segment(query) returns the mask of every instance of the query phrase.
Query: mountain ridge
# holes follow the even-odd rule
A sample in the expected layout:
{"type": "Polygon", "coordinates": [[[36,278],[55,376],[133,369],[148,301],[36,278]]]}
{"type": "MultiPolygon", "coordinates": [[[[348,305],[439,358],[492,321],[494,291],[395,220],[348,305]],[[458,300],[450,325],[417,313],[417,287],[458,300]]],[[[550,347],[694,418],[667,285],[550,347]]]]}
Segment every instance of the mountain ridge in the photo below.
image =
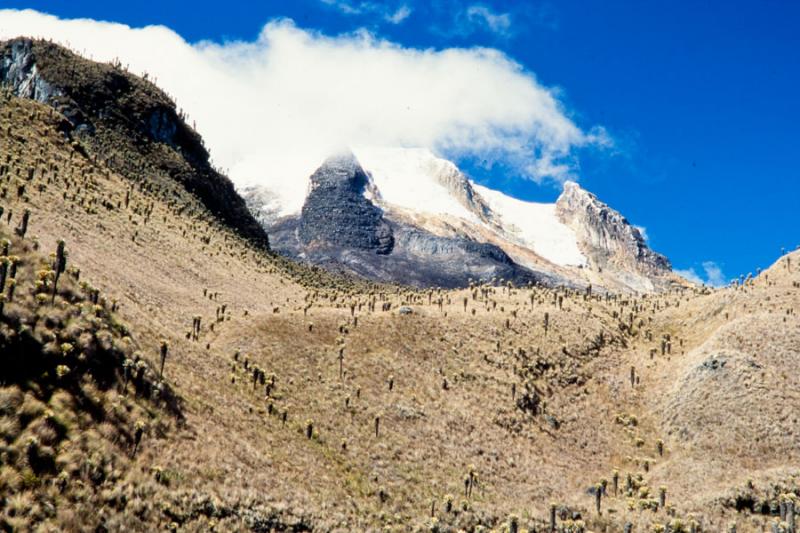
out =
{"type": "Polygon", "coordinates": [[[208,209],[259,245],[269,247],[268,238],[264,230],[252,216],[230,180],[215,170],[209,162],[209,154],[200,135],[185,123],[172,100],[149,80],[127,73],[120,64],[105,64],[89,61],[58,45],[40,40],[19,38],[0,43],[0,83],[15,95],[39,101],[57,110],[64,119],[60,128],[65,136],[83,149],[104,154],[108,165],[136,180],[149,171],[142,159],[157,170],[162,170],[192,193],[197,195],[208,209]]]}

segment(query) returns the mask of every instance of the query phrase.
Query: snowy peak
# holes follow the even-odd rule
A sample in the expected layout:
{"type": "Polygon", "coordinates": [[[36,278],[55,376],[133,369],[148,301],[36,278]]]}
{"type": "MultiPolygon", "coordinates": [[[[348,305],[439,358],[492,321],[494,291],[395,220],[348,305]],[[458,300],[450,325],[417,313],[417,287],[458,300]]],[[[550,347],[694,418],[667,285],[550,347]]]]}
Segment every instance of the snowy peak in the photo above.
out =
{"type": "Polygon", "coordinates": [[[628,222],[626,218],[601,201],[593,194],[583,189],[576,182],[566,182],[562,193],[555,205],[556,212],[560,220],[574,231],[584,252],[590,260],[591,265],[600,269],[609,268],[647,275],[661,275],[671,270],[671,265],[665,257],[652,251],[647,245],[639,230],[628,222]]]}
{"type": "Polygon", "coordinates": [[[388,211],[399,209],[404,212],[439,217],[453,217],[504,240],[532,251],[546,261],[558,266],[584,266],[587,261],[579,249],[575,233],[558,219],[555,212],[555,205],[521,201],[494,190],[474,184],[450,161],[437,157],[427,149],[382,148],[362,148],[354,151],[370,178],[369,198],[388,211]]]}
{"type": "MultiPolygon", "coordinates": [[[[330,157],[309,177],[307,196],[300,212],[266,224],[274,237],[301,258],[318,257],[321,264],[348,262],[347,269],[378,279],[404,282],[403,275],[412,275],[409,268],[451,286],[503,272],[517,279],[562,280],[556,283],[589,284],[622,290],[651,291],[663,285],[660,279],[671,269],[668,260],[648,248],[640,232],[620,214],[575,183],[568,181],[556,203],[526,202],[472,182],[457,166],[425,149],[359,147],[330,157]],[[394,263],[374,260],[375,253],[389,257],[394,263]],[[448,273],[444,277],[434,272],[434,265],[448,273]],[[457,282],[459,269],[465,275],[457,282]]],[[[252,208],[263,213],[277,211],[271,198],[250,189],[245,193],[252,208]]]]}
{"type": "MultiPolygon", "coordinates": [[[[524,285],[533,283],[551,286],[569,284],[568,280],[528,269],[515,263],[499,245],[454,231],[442,234],[410,221],[408,215],[397,216],[394,206],[381,199],[381,191],[351,153],[330,157],[309,178],[308,194],[299,214],[278,219],[269,229],[274,249],[280,253],[332,269],[376,280],[421,286],[462,287],[474,280],[487,281],[501,279],[524,285]]],[[[429,191],[432,182],[429,175],[411,176],[420,184],[426,184],[429,191]]]]}

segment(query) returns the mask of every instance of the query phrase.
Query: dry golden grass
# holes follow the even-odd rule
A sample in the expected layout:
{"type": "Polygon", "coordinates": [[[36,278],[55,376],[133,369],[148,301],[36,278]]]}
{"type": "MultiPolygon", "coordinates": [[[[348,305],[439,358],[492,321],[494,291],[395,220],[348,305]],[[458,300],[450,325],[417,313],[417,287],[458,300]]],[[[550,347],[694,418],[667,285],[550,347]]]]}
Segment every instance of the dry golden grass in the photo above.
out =
{"type": "MultiPolygon", "coordinates": [[[[1,204],[16,223],[24,207],[32,210],[29,233],[46,252],[65,238],[70,262],[110,301],[154,365],[162,338],[170,342],[165,377],[183,401],[184,425],[169,425],[161,435],[145,441],[138,456],[117,466],[115,481],[79,494],[39,522],[69,530],[90,529],[102,521],[109,530],[263,530],[287,528],[329,530],[429,530],[432,510],[439,530],[507,527],[512,514],[523,528],[546,528],[551,501],[558,504],[561,528],[576,512],[591,531],[620,531],[628,520],[642,532],[674,520],[696,518],[706,531],[723,531],[734,520],[740,531],[763,531],[772,517],[733,509],[737,495],[750,494],[760,501],[777,502],[778,493],[797,491],[797,372],[800,344],[800,254],[794,253],[743,287],[645,296],[586,294],[525,288],[485,287],[449,292],[418,292],[341,283],[255,250],[213,219],[191,195],[164,176],[142,176],[158,186],[150,190],[134,182],[128,208],[123,204],[133,182],[109,170],[102,161],[113,154],[79,155],[56,132],[57,115],[39,104],[11,98],[0,107],[0,165],[10,165],[1,204]],[[594,486],[606,480],[601,517],[595,513],[594,486]],[[660,486],[667,487],[667,509],[641,509],[657,502],[660,486]],[[631,498],[623,495],[628,473],[637,485],[631,498]],[[198,340],[189,338],[195,316],[202,317],[198,340]],[[539,408],[520,409],[525,393],[539,408]],[[661,341],[668,334],[671,352],[661,355],[661,341]],[[471,471],[475,482],[468,498],[464,490],[471,471]],[[619,472],[619,496],[612,490],[614,470],[619,472]],[[413,314],[399,314],[401,305],[411,306],[413,314]],[[630,386],[631,366],[639,382],[630,386]]],[[[16,494],[4,502],[8,522],[36,519],[18,514],[47,492],[26,490],[14,473],[1,466],[0,483],[16,494]]],[[[96,425],[81,433],[87,442],[108,443],[112,428],[96,425]]],[[[0,435],[19,433],[12,423],[4,422],[0,435]]],[[[54,451],[67,462],[76,460],[69,449],[54,451]]]]}

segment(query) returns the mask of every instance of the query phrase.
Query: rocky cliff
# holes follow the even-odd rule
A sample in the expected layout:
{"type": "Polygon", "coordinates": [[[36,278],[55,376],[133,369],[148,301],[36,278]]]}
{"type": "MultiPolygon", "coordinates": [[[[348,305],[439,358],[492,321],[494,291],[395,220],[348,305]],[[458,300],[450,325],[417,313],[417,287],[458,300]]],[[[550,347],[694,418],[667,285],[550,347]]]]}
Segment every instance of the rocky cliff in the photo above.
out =
{"type": "Polygon", "coordinates": [[[581,188],[577,183],[567,182],[556,204],[556,211],[561,221],[574,230],[577,236],[580,247],[589,260],[592,267],[601,269],[608,268],[651,276],[663,275],[671,270],[671,264],[667,258],[651,250],[647,245],[640,231],[623,216],[598,199],[595,195],[581,188]]]}

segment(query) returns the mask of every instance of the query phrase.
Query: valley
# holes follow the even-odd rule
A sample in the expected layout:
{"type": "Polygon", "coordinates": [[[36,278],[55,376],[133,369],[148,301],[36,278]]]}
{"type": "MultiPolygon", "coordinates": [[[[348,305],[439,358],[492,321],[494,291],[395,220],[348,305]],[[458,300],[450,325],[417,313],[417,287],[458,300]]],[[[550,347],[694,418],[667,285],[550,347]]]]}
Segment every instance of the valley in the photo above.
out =
{"type": "MultiPolygon", "coordinates": [[[[397,217],[385,223],[352,183],[353,161],[332,166],[348,179],[328,181],[334,193],[357,206],[335,219],[347,222],[361,208],[373,225],[324,229],[327,211],[313,214],[303,241],[301,219],[267,234],[236,195],[230,182],[210,166],[199,139],[157,87],[115,65],[95,64],[44,41],[28,41],[29,56],[59,95],[24,94],[4,69],[0,114],[0,233],[11,242],[7,260],[21,264],[14,296],[5,302],[0,337],[7,348],[30,329],[42,354],[50,341],[86,348],[85,367],[61,361],[57,352],[42,359],[48,367],[22,374],[9,371],[30,354],[4,349],[0,377],[0,526],[7,530],[213,531],[731,531],[791,531],[800,484],[797,364],[800,360],[800,251],[789,252],[761,273],[719,290],[671,281],[652,291],[634,291],[600,277],[557,283],[578,267],[550,264],[547,278],[516,274],[517,262],[499,261],[507,270],[444,288],[395,284],[396,276],[352,276],[338,251],[331,271],[275,253],[283,244],[311,254],[320,240],[362,244],[371,261],[392,262],[392,254],[378,254],[388,223],[398,247],[397,217]],[[54,288],[53,260],[60,239],[65,244],[68,275],[54,288]],[[138,357],[151,386],[127,382],[125,361],[138,357]],[[114,95],[95,109],[86,109],[79,97],[86,88],[114,95]],[[69,387],[56,380],[59,363],[82,369],[69,387]],[[53,464],[38,466],[30,438],[47,447],[53,464]],[[83,397],[91,398],[97,417],[88,417],[83,397]],[[166,120],[151,128],[154,108],[166,120]],[[24,236],[17,232],[25,212],[29,218],[24,236]],[[52,416],[64,419],[54,438],[52,416]]],[[[10,57],[12,44],[0,44],[0,57],[10,57]]],[[[396,268],[413,270],[419,257],[396,268]]],[[[490,260],[504,257],[491,248],[490,260]]]]}

